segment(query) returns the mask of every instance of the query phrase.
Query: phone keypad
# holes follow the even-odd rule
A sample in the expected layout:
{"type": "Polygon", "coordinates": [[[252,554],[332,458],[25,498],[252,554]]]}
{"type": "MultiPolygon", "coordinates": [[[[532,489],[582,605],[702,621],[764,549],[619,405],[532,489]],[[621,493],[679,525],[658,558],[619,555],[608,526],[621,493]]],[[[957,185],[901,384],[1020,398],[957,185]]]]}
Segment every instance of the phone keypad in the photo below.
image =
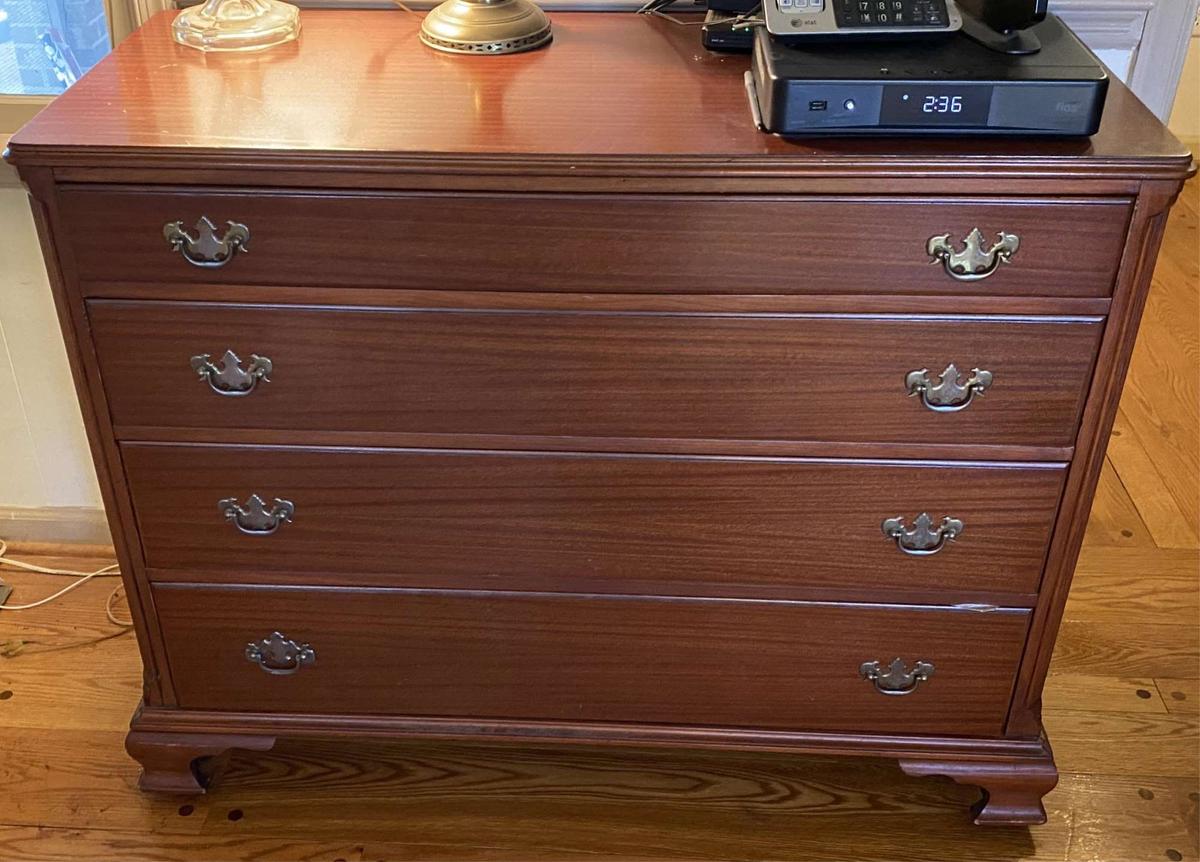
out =
{"type": "Polygon", "coordinates": [[[834,6],[838,28],[945,27],[949,24],[945,0],[831,0],[834,6]]]}

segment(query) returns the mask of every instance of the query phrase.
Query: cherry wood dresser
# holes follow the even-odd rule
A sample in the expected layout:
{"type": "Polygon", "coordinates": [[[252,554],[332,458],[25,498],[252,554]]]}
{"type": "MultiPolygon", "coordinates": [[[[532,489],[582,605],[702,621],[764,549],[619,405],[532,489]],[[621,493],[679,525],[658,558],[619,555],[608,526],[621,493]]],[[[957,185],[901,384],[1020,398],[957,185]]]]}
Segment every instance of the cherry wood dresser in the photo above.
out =
{"type": "Polygon", "coordinates": [[[1040,695],[1166,216],[1192,160],[1121,84],[1112,82],[1102,132],[1091,140],[846,139],[787,143],[753,128],[743,83],[747,58],[705,54],[695,28],[626,14],[558,14],[548,50],[507,57],[448,57],[419,45],[416,18],[399,12],[312,11],[300,41],[256,56],[206,56],[169,41],[169,15],[152,21],[12,139],[9,155],[28,184],[141,646],[146,689],[127,741],[149,791],[199,792],[228,748],[269,749],[277,735],[383,736],[731,747],[896,757],[911,775],[942,775],[985,788],[977,823],[1038,823],[1057,774],[1039,719],[1040,695]]]}

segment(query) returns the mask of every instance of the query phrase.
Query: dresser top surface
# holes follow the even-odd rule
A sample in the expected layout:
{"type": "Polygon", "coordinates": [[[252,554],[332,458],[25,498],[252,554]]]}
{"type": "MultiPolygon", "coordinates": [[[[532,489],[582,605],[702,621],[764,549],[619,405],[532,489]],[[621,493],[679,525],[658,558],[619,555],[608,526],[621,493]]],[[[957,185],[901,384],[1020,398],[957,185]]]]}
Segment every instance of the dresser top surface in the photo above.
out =
{"type": "Polygon", "coordinates": [[[17,164],[248,167],[296,164],[336,168],[412,168],[466,170],[465,165],[491,163],[491,170],[567,173],[594,165],[636,165],[650,173],[683,169],[722,175],[750,169],[808,173],[907,171],[919,174],[959,170],[1181,176],[1191,163],[1187,151],[1119,81],[1112,81],[1101,131],[1091,139],[895,138],[782,139],[755,129],[743,80],[748,57],[710,53],[701,46],[698,28],[628,13],[553,13],[554,41],[548,49],[508,56],[466,56],[437,53],[418,42],[419,17],[398,11],[305,10],[299,42],[253,54],[204,54],[170,40],[171,12],[158,15],[12,138],[10,156],[17,164]]]}

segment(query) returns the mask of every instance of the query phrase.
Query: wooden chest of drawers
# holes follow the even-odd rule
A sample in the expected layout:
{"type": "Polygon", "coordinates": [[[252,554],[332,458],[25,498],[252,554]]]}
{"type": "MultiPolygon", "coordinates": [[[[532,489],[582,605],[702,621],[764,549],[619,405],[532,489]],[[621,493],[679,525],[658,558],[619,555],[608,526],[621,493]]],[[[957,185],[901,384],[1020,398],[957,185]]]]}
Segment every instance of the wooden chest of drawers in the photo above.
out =
{"type": "Polygon", "coordinates": [[[149,790],[200,791],[203,759],[233,747],[267,749],[277,735],[357,734],[743,747],[897,757],[910,774],[944,774],[986,789],[977,823],[1036,823],[1057,773],[1039,721],[1040,693],[1168,208],[1191,157],[1115,82],[1101,133],[1090,141],[780,141],[751,128],[737,61],[700,53],[693,30],[623,14],[559,14],[554,46],[536,55],[447,59],[415,44],[413,19],[396,13],[308,12],[300,43],[253,58],[205,57],[168,41],[168,17],[158,17],[13,139],[11,155],[29,186],[146,664],[144,701],[127,740],[149,790]]]}

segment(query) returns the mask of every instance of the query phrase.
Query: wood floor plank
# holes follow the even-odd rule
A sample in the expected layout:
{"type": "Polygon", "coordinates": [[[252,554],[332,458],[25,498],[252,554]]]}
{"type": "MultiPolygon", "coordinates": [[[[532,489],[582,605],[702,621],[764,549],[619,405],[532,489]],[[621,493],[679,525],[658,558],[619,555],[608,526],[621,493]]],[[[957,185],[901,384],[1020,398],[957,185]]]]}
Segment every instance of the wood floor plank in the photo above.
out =
{"type": "Polygon", "coordinates": [[[1197,578],[1160,575],[1151,568],[1140,575],[1095,572],[1076,576],[1063,619],[1082,622],[1110,622],[1122,624],[1144,623],[1149,626],[1191,626],[1200,616],[1200,596],[1197,591],[1197,578]]]}
{"type": "MultiPolygon", "coordinates": [[[[1144,313],[1144,326],[1149,326],[1152,332],[1160,335],[1190,363],[1200,361],[1200,327],[1196,324],[1197,309],[1194,303],[1200,301],[1200,274],[1194,261],[1196,248],[1193,228],[1191,252],[1194,260],[1190,264],[1181,259],[1182,255],[1163,254],[1160,258],[1144,313]]],[[[1164,251],[1180,251],[1186,242],[1176,224],[1164,242],[1164,251]]]]}
{"type": "Polygon", "coordinates": [[[1147,714],[1165,714],[1169,711],[1154,680],[1150,678],[1132,678],[1074,673],[1050,674],[1043,695],[1043,706],[1047,709],[1073,709],[1101,713],[1113,712],[1147,714]]]}
{"type": "Polygon", "coordinates": [[[1200,662],[1200,635],[1195,626],[1161,625],[1066,620],[1061,626],[1050,671],[1057,674],[1072,673],[1134,677],[1169,677],[1188,678],[1200,662]]]}
{"type": "MultiPolygon", "coordinates": [[[[1152,494],[1165,492],[1179,509],[1187,526],[1194,531],[1200,519],[1200,503],[1197,499],[1196,476],[1200,475],[1200,444],[1196,434],[1198,410],[1194,368],[1187,363],[1180,350],[1158,338],[1152,329],[1144,333],[1144,342],[1134,354],[1120,408],[1134,437],[1143,449],[1156,473],[1148,475],[1149,488],[1144,494],[1139,486],[1136,472],[1123,466],[1120,453],[1114,453],[1114,465],[1137,505],[1146,506],[1152,494]]],[[[1147,511],[1142,510],[1152,534],[1158,526],[1147,511]]]]}
{"type": "Polygon", "coordinates": [[[1183,578],[1195,578],[1200,568],[1200,553],[1195,549],[1128,549],[1102,548],[1085,545],[1082,549],[1076,570],[1076,583],[1095,573],[1127,576],[1133,578],[1143,578],[1149,574],[1183,578]]]}
{"type": "Polygon", "coordinates": [[[1115,434],[1110,443],[1108,456],[1151,533],[1160,547],[1196,547],[1200,542],[1200,434],[1200,377],[1194,372],[1200,357],[1200,228],[1196,214],[1200,189],[1194,180],[1187,184],[1169,218],[1124,390],[1115,434]]]}
{"type": "Polygon", "coordinates": [[[1047,799],[1048,804],[1062,811],[1069,822],[1068,862],[1149,862],[1174,858],[1194,862],[1200,855],[1195,836],[1190,832],[1186,814],[1196,787],[1194,780],[1153,776],[1121,776],[1073,773],[1063,773],[1058,787],[1047,799]]]}
{"type": "Polygon", "coordinates": [[[179,835],[38,827],[0,826],[0,858],[8,862],[181,862],[227,862],[231,860],[253,860],[257,862],[359,862],[363,859],[361,846],[335,841],[321,842],[233,835],[218,839],[179,835]]]}
{"type": "Polygon", "coordinates": [[[563,747],[549,748],[350,742],[286,741],[269,754],[235,758],[204,828],[205,837],[222,837],[250,827],[257,834],[284,834],[303,821],[309,835],[348,834],[364,842],[369,860],[723,859],[844,859],[849,846],[859,862],[946,859],[1065,859],[1068,832],[1065,815],[1056,814],[1056,827],[1045,831],[981,830],[969,824],[965,809],[978,792],[941,779],[910,779],[891,762],[724,752],[716,753],[563,747]],[[220,813],[234,806],[245,816],[234,824],[220,813]],[[280,787],[290,788],[288,807],[278,805],[280,787]],[[920,823],[921,838],[913,840],[913,823],[920,823]]]}
{"type": "Polygon", "coordinates": [[[1092,547],[1156,547],[1155,541],[1108,459],[1106,457],[1102,470],[1084,540],[1092,547]]]}
{"type": "MultiPolygon", "coordinates": [[[[17,638],[28,643],[27,650],[57,648],[93,642],[122,633],[122,629],[109,622],[104,611],[105,600],[120,581],[115,577],[99,577],[75,590],[62,599],[32,609],[16,611],[0,611],[0,644],[17,638]]],[[[6,604],[31,604],[49,596],[71,583],[73,578],[33,573],[3,566],[0,575],[14,589],[6,604]]],[[[73,558],[65,556],[21,557],[26,561],[57,568],[91,571],[113,561],[93,558],[73,558]]]]}
{"type": "Polygon", "coordinates": [[[276,833],[296,822],[314,823],[303,800],[291,817],[272,805],[279,787],[299,785],[298,799],[320,792],[325,818],[311,828],[332,833],[341,828],[364,842],[366,860],[778,859],[815,860],[1068,860],[1075,862],[1145,862],[1175,851],[1182,860],[1195,860],[1199,855],[1185,819],[1188,795],[1196,786],[1191,778],[1066,773],[1047,801],[1051,822],[1029,830],[980,830],[965,823],[962,807],[975,792],[938,778],[914,783],[885,762],[832,760],[732,753],[657,752],[586,749],[520,750],[504,747],[363,743],[291,742],[273,754],[237,757],[205,826],[204,837],[276,833]],[[235,824],[221,813],[232,806],[245,815],[235,824]]]}
{"type": "MultiPolygon", "coordinates": [[[[116,582],[111,579],[95,579],[56,603],[27,611],[0,612],[0,644],[21,644],[19,649],[0,650],[0,727],[86,729],[125,731],[141,696],[141,664],[133,632],[115,627],[104,618],[103,605],[116,582]]],[[[5,579],[16,587],[10,601],[23,603],[47,595],[70,581],[33,573],[5,573],[5,579]]],[[[83,568],[75,561],[57,557],[57,564],[83,568]]],[[[127,608],[122,605],[119,613],[128,615],[127,608]]],[[[88,561],[92,570],[97,567],[96,561],[88,561]]]]}
{"type": "Polygon", "coordinates": [[[1104,713],[1072,709],[1062,710],[1043,710],[1043,720],[1060,768],[1068,771],[1113,775],[1149,774],[1191,778],[1200,777],[1200,761],[1196,758],[1200,747],[1200,727],[1195,716],[1184,714],[1104,713]]]}
{"type": "Polygon", "coordinates": [[[201,830],[208,803],[206,798],[174,799],[142,793],[135,788],[140,769],[125,753],[123,732],[4,727],[0,742],[0,824],[11,825],[195,834],[201,830]],[[188,803],[194,808],[189,816],[180,815],[180,806],[188,803]]]}
{"type": "Polygon", "coordinates": [[[1200,711],[1200,679],[1193,678],[1173,679],[1157,678],[1155,682],[1164,704],[1168,711],[1178,713],[1185,713],[1195,715],[1200,711]]]}
{"type": "MultiPolygon", "coordinates": [[[[1196,548],[1199,542],[1196,524],[1180,506],[1173,495],[1167,490],[1159,469],[1141,441],[1141,435],[1122,407],[1119,411],[1109,443],[1107,463],[1111,465],[1148,532],[1153,535],[1156,546],[1166,548],[1196,548]]],[[[1152,435],[1159,433],[1148,427],[1146,433],[1152,435]]]]}
{"type": "MultiPolygon", "coordinates": [[[[100,661],[92,661],[101,650],[97,648],[76,651],[76,660],[87,663],[89,673],[63,673],[63,656],[56,654],[30,654],[8,659],[0,658],[0,727],[125,731],[141,696],[141,670],[136,648],[115,650],[100,661]]],[[[117,642],[123,645],[133,645],[131,634],[117,642]]]]}

